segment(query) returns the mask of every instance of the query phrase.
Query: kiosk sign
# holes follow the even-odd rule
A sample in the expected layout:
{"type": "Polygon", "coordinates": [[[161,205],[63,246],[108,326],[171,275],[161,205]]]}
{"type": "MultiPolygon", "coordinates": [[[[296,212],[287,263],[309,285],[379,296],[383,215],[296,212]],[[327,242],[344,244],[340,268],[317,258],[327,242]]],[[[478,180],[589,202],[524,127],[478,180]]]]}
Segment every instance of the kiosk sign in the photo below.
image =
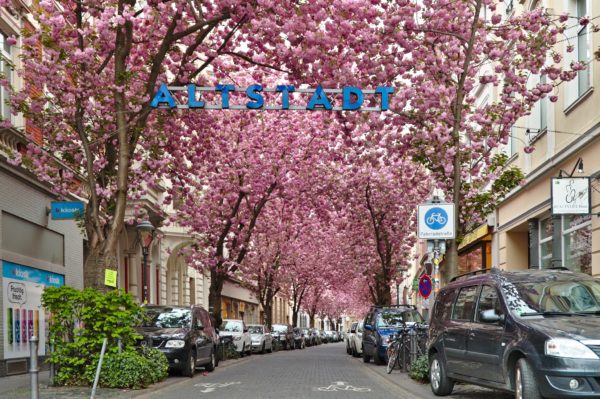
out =
{"type": "Polygon", "coordinates": [[[418,208],[418,237],[421,239],[455,239],[454,218],[454,204],[448,203],[430,203],[428,204],[421,204],[418,208]]]}

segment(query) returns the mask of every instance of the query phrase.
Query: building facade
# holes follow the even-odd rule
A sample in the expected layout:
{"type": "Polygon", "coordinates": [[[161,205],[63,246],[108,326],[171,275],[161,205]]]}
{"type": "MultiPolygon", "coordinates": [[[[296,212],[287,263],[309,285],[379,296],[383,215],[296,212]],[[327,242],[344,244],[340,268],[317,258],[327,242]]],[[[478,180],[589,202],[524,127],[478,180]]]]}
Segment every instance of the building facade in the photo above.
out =
{"type": "MultiPolygon", "coordinates": [[[[504,269],[514,270],[563,267],[593,275],[600,275],[600,221],[596,215],[600,212],[600,159],[597,155],[600,150],[600,94],[596,88],[600,86],[600,63],[594,59],[594,51],[600,47],[600,35],[588,25],[584,26],[572,19],[564,39],[556,45],[555,51],[562,56],[565,69],[574,61],[588,64],[588,69],[579,72],[573,81],[560,85],[552,95],[556,95],[559,101],[551,102],[547,98],[540,101],[529,116],[519,121],[513,130],[518,150],[511,157],[512,164],[519,166],[526,174],[525,184],[512,192],[499,206],[494,216],[496,233],[494,240],[494,264],[504,269]],[[575,201],[577,196],[583,195],[588,198],[591,208],[588,214],[560,214],[560,210],[552,211],[552,185],[556,185],[554,203],[575,201]],[[577,184],[576,178],[589,177],[589,191],[571,196],[573,184],[577,184]],[[534,146],[534,151],[528,154],[520,150],[525,146],[534,146]],[[573,51],[568,52],[567,47],[572,47],[573,51]]],[[[550,0],[538,2],[525,1],[522,7],[535,7],[541,4],[552,9],[553,14],[559,15],[565,12],[577,17],[596,15],[600,12],[600,3],[588,0],[550,0]]],[[[532,77],[532,85],[542,82],[539,77],[532,77]]]]}

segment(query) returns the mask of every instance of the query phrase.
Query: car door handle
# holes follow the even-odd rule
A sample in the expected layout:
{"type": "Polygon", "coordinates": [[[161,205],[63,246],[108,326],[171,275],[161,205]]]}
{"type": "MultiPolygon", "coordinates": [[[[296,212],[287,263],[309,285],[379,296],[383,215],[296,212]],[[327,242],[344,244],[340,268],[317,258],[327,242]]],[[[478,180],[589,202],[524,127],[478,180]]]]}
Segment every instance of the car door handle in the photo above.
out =
{"type": "Polygon", "coordinates": [[[471,332],[469,333],[469,337],[473,337],[473,338],[477,335],[475,333],[471,332]]]}

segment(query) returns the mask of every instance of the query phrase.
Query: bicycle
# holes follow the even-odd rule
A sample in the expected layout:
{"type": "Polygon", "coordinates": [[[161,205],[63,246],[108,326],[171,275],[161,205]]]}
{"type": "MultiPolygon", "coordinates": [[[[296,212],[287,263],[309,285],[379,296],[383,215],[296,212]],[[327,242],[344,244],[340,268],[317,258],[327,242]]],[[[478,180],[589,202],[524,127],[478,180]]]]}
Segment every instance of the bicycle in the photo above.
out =
{"type": "Polygon", "coordinates": [[[426,353],[427,329],[427,325],[415,324],[411,326],[404,326],[396,335],[392,335],[389,340],[390,343],[386,352],[388,359],[386,371],[389,374],[397,367],[407,372],[409,371],[411,363],[426,353]],[[411,334],[415,341],[414,346],[414,352],[411,348],[411,334]],[[415,332],[412,335],[411,331],[415,332]]]}
{"type": "Polygon", "coordinates": [[[434,223],[445,224],[447,220],[446,219],[441,213],[433,213],[427,218],[426,223],[428,225],[430,225],[434,223]]]}

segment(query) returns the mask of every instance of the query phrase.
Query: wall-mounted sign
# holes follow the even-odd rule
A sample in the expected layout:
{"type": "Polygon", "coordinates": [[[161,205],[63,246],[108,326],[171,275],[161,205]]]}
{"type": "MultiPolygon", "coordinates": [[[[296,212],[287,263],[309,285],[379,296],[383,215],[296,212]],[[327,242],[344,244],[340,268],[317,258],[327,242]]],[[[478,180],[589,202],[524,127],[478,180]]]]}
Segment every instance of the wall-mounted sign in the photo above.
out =
{"type": "Polygon", "coordinates": [[[277,110],[331,110],[335,111],[348,110],[356,110],[376,112],[389,110],[389,97],[395,90],[390,87],[378,87],[373,90],[365,90],[355,87],[345,87],[341,89],[324,89],[320,85],[315,88],[296,88],[291,85],[279,85],[274,88],[264,88],[261,84],[256,84],[243,88],[238,88],[233,85],[220,84],[214,87],[201,87],[191,84],[184,86],[168,86],[162,83],[150,104],[152,108],[203,109],[213,109],[254,110],[258,109],[277,110]],[[220,92],[220,103],[207,103],[197,94],[220,92]],[[251,100],[241,104],[230,104],[234,92],[244,92],[246,99],[251,100]],[[260,93],[274,93],[281,100],[276,104],[265,104],[265,95],[260,93]],[[377,106],[362,107],[365,101],[365,95],[371,96],[377,106]],[[335,106],[334,96],[341,102],[341,106],[335,106]]]}
{"type": "Polygon", "coordinates": [[[565,178],[551,178],[551,192],[552,214],[591,214],[591,208],[590,181],[589,177],[569,177],[565,178]]]}
{"type": "Polygon", "coordinates": [[[455,239],[454,214],[454,204],[450,203],[428,203],[418,205],[418,237],[421,239],[455,239]]]}
{"type": "Polygon", "coordinates": [[[85,207],[83,202],[79,201],[69,202],[58,202],[54,201],[56,202],[51,202],[51,213],[52,219],[57,220],[62,220],[79,218],[84,216],[85,207]]]}
{"type": "Polygon", "coordinates": [[[3,310],[4,318],[2,326],[3,330],[4,358],[8,359],[30,357],[29,339],[34,335],[39,338],[39,355],[46,355],[47,321],[46,315],[41,303],[41,296],[45,287],[50,286],[58,287],[64,285],[64,276],[62,275],[9,262],[2,260],[2,270],[3,310]]]}

